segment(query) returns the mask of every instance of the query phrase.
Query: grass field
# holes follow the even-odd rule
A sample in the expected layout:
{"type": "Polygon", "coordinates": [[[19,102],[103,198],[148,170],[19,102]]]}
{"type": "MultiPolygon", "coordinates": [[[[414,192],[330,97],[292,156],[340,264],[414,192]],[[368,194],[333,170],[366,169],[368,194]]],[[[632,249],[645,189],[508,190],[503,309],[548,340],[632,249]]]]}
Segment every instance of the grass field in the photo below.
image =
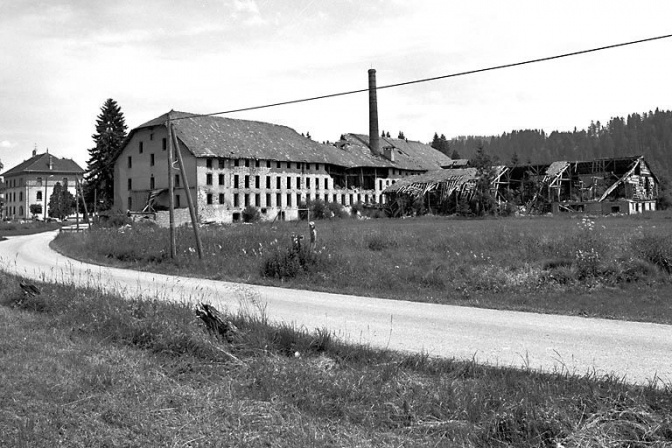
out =
{"type": "Polygon", "coordinates": [[[47,223],[41,221],[32,221],[28,222],[12,221],[4,221],[0,223],[0,239],[9,236],[16,236],[33,234],[58,229],[61,224],[53,222],[47,223]]]}
{"type": "Polygon", "coordinates": [[[508,446],[515,447],[663,447],[672,445],[672,392],[669,385],[630,386],[613,377],[576,376],[560,371],[551,374],[481,366],[474,363],[432,359],[422,355],[411,356],[341,344],[325,330],[308,331],[284,326],[269,326],[250,289],[246,312],[223,317],[237,327],[228,341],[209,333],[189,306],[151,301],[126,300],[94,290],[80,290],[67,285],[40,285],[41,295],[26,298],[18,287],[18,279],[0,273],[0,447],[204,447],[225,446],[254,447],[398,447],[449,446],[472,447],[508,446]]]}
{"type": "Polygon", "coordinates": [[[92,232],[60,235],[53,244],[59,251],[83,260],[172,274],[408,300],[574,315],[582,315],[672,324],[672,310],[669,299],[672,295],[672,212],[656,212],[636,216],[582,217],[538,217],[471,220],[440,217],[426,217],[415,219],[344,219],[317,221],[317,251],[308,251],[308,227],[305,221],[205,227],[201,231],[205,257],[199,261],[192,229],[182,226],[177,233],[177,260],[169,258],[168,231],[148,225],[138,225],[125,229],[98,229],[92,232]],[[291,240],[293,234],[304,235],[302,250],[293,250],[291,240]]]}

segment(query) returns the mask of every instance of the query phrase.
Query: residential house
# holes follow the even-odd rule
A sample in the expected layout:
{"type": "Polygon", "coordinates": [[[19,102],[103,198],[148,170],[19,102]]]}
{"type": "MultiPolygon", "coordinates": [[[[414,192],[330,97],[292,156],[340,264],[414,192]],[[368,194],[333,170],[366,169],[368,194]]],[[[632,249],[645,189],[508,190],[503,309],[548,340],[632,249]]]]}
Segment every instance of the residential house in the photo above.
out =
{"type": "Polygon", "coordinates": [[[33,150],[32,157],[3,173],[5,190],[5,200],[2,213],[4,219],[28,219],[34,217],[30,210],[30,206],[34,204],[41,206],[41,212],[38,216],[42,218],[48,217],[48,204],[51,193],[56,183],[60,183],[62,187],[66,189],[75,197],[76,191],[76,180],[82,178],[84,171],[73,159],[59,158],[47,152],[37,155],[37,150],[33,150]]]}

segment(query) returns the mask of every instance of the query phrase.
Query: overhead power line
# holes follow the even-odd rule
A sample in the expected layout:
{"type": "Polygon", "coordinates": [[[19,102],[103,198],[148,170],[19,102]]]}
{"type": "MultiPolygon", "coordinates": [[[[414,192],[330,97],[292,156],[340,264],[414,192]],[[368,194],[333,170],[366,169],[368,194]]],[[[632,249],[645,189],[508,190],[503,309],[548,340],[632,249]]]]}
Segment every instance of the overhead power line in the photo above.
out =
{"type": "MultiPolygon", "coordinates": [[[[562,54],[495,66],[433,77],[414,80],[381,86],[377,86],[376,90],[380,90],[416,84],[450,78],[503,69],[515,67],[559,59],[606,50],[670,38],[672,34],[668,34],[659,36],[605,46],[562,54]]],[[[177,120],[203,116],[214,116],[281,106],[325,99],[367,92],[368,88],[360,89],[299,99],[248,107],[206,114],[194,114],[182,117],[171,119],[177,120]]]]}

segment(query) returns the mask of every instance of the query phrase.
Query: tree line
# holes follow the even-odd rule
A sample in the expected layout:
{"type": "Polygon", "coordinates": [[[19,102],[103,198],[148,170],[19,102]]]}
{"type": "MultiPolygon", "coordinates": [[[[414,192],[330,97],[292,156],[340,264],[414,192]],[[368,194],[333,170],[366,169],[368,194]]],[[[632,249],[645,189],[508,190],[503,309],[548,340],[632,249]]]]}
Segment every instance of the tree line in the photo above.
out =
{"type": "Polygon", "coordinates": [[[643,155],[657,175],[667,178],[672,174],[672,111],[662,111],[657,109],[642,114],[634,113],[627,116],[611,118],[608,123],[592,122],[587,129],[564,132],[555,131],[548,133],[542,130],[530,129],[505,132],[499,136],[464,136],[450,139],[435,134],[431,146],[454,158],[475,158],[479,149],[484,149],[496,162],[504,164],[540,164],[563,160],[576,161],[643,155]]]}

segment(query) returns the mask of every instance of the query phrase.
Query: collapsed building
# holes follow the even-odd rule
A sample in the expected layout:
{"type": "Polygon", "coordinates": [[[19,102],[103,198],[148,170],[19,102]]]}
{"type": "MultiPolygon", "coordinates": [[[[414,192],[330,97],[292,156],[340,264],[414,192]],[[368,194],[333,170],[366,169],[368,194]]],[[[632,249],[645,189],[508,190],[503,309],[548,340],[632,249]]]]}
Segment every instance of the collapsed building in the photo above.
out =
{"type": "Polygon", "coordinates": [[[560,161],[547,164],[490,167],[486,170],[473,168],[447,169],[432,171],[416,177],[405,179],[389,187],[383,192],[391,214],[396,216],[415,211],[420,207],[429,212],[443,214],[459,212],[460,205],[472,201],[478,181],[486,178],[488,184],[485,188],[497,204],[513,204],[523,207],[528,211],[557,213],[566,212],[602,214],[619,213],[629,214],[655,210],[661,184],[642,156],[635,156],[587,161],[560,161]]]}

